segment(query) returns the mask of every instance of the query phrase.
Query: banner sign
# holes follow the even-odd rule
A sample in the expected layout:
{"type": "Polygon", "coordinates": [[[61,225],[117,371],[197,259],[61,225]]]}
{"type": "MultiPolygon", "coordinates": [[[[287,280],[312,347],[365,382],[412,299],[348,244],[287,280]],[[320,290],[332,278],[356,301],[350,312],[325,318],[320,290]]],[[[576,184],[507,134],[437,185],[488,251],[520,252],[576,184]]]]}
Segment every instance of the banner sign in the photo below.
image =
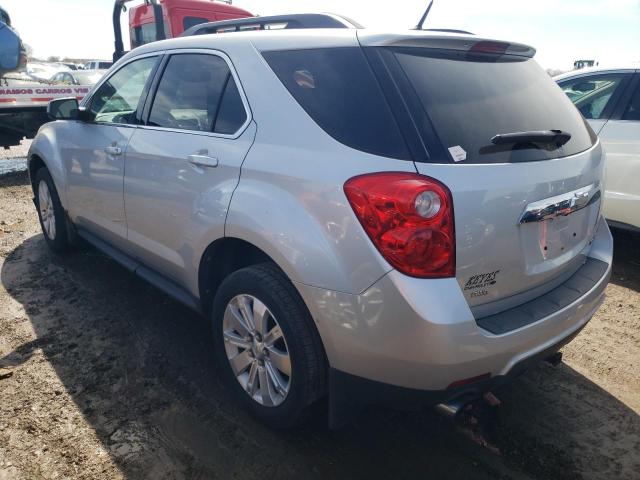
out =
{"type": "Polygon", "coordinates": [[[60,98],[74,97],[80,100],[89,92],[92,86],[86,86],[66,85],[62,86],[40,85],[23,85],[19,86],[0,87],[0,108],[45,106],[51,99],[60,98]]]}

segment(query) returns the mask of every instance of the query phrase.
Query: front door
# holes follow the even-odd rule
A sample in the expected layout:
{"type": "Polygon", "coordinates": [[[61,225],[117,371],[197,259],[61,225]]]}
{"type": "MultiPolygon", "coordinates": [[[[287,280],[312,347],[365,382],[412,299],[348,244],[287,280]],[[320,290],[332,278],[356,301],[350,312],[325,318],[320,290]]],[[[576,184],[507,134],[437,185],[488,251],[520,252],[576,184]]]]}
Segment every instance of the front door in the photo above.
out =
{"type": "Polygon", "coordinates": [[[67,174],[67,197],[69,201],[69,213],[74,223],[117,245],[123,245],[126,240],[126,226],[123,195],[123,183],[126,149],[137,123],[137,111],[145,87],[158,57],[145,57],[126,64],[100,85],[87,103],[90,119],[86,121],[76,121],[68,135],[61,139],[61,149],[67,174]]]}
{"type": "Polygon", "coordinates": [[[224,236],[224,225],[229,202],[239,179],[241,164],[254,139],[255,125],[249,122],[248,109],[228,62],[220,55],[200,51],[175,53],[169,55],[150,107],[148,122],[136,130],[129,143],[124,186],[128,236],[134,254],[151,267],[197,295],[196,281],[199,257],[209,242],[224,236]]]}

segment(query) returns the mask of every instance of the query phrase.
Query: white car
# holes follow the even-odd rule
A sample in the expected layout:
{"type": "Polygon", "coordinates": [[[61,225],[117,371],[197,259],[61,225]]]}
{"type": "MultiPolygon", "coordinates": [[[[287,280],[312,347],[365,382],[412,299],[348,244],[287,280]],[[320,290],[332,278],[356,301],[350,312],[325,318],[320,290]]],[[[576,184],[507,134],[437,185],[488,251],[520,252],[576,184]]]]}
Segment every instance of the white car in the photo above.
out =
{"type": "Polygon", "coordinates": [[[110,61],[104,60],[92,60],[87,62],[86,62],[83,67],[84,70],[104,70],[108,69],[114,64],[110,61]]]}
{"type": "Polygon", "coordinates": [[[52,83],[68,85],[94,85],[99,81],[106,72],[106,70],[92,70],[86,71],[81,70],[77,71],[68,71],[56,73],[50,80],[52,83]]]}
{"type": "Polygon", "coordinates": [[[567,73],[553,78],[574,103],[600,138],[606,153],[605,174],[606,181],[605,200],[603,204],[604,214],[609,224],[615,227],[640,231],[640,66],[631,66],[624,68],[592,68],[567,73]]]}
{"type": "Polygon", "coordinates": [[[60,72],[66,72],[71,71],[68,67],[59,64],[42,62],[28,62],[26,69],[27,74],[33,79],[47,81],[55,75],[60,72]]]}

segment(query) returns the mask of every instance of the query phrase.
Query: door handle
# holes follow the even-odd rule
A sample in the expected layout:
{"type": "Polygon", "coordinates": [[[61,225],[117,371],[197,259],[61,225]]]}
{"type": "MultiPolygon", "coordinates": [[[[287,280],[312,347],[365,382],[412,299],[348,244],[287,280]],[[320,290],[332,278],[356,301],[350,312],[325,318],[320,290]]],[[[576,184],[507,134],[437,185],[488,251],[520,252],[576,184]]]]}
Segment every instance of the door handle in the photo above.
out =
{"type": "Polygon", "coordinates": [[[122,150],[120,147],[116,146],[109,146],[105,148],[105,152],[110,155],[117,156],[122,154],[122,150]]]}
{"type": "Polygon", "coordinates": [[[194,154],[188,156],[188,162],[196,166],[214,168],[218,166],[218,158],[205,155],[200,155],[194,154]]]}

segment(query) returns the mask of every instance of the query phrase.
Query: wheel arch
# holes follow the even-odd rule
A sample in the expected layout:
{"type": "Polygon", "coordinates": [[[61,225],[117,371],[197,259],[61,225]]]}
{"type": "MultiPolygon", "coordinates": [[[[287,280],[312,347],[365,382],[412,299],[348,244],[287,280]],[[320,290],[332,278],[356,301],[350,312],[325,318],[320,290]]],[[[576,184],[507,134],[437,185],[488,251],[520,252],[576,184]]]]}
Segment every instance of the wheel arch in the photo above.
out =
{"type": "Polygon", "coordinates": [[[32,187],[34,187],[35,175],[38,169],[43,167],[47,168],[52,178],[63,208],[67,210],[66,183],[66,173],[64,164],[57,141],[56,122],[52,122],[42,127],[32,142],[31,146],[27,155],[27,166],[32,187]]]}
{"type": "Polygon", "coordinates": [[[294,267],[286,264],[286,256],[274,258],[266,252],[264,246],[257,246],[252,242],[242,238],[225,236],[214,241],[205,249],[200,261],[198,271],[198,289],[202,314],[209,319],[211,312],[214,298],[217,290],[227,276],[242,268],[265,262],[275,265],[292,284],[309,313],[315,332],[324,352],[325,356],[330,365],[334,353],[332,337],[325,325],[318,323],[316,312],[317,306],[308,304],[309,297],[305,293],[304,289],[288,272],[294,267]]]}
{"type": "Polygon", "coordinates": [[[242,268],[259,263],[270,262],[278,266],[278,264],[262,250],[246,240],[232,237],[223,237],[211,242],[204,251],[199,263],[198,272],[198,288],[201,306],[203,313],[208,316],[211,311],[212,303],[217,289],[228,275],[242,268]]]}

